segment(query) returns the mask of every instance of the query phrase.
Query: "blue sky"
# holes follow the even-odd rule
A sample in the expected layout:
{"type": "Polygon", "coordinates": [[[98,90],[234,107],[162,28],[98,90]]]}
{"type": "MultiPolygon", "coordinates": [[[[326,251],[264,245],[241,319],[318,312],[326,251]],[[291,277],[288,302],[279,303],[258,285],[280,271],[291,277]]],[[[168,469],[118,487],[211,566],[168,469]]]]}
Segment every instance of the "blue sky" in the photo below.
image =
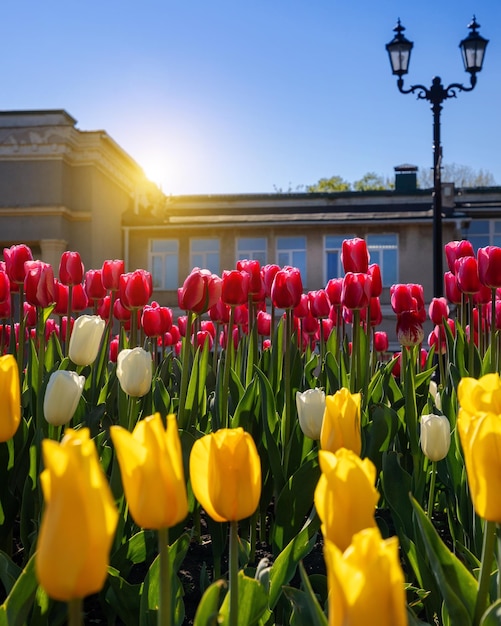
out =
{"type": "Polygon", "coordinates": [[[445,163],[455,163],[489,171],[501,185],[501,2],[497,0],[420,0],[416,2],[387,0],[188,0],[3,0],[0,66],[0,109],[64,109],[75,118],[81,130],[104,130],[143,167],[148,175],[168,194],[243,193],[286,191],[336,174],[351,182],[371,171],[391,178],[395,164],[411,163],[424,168],[432,166],[432,115],[428,103],[398,92],[385,48],[399,16],[414,47],[406,85],[421,83],[430,87],[433,76],[440,75],[445,84],[470,81],[463,69],[458,43],[468,32],[467,25],[474,13],[481,26],[480,33],[490,41],[476,89],[445,102],[442,117],[442,140],[445,163]]]}

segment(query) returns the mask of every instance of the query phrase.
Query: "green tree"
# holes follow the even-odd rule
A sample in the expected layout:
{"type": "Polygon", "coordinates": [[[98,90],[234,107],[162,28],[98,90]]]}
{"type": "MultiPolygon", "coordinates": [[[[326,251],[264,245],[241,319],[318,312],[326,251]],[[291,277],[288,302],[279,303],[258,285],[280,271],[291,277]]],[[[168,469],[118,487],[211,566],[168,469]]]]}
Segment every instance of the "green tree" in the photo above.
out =
{"type": "Polygon", "coordinates": [[[367,172],[361,179],[354,182],[353,185],[353,189],[356,191],[366,191],[373,190],[377,191],[382,190],[387,190],[392,188],[395,186],[386,177],[386,179],[379,175],[374,172],[367,172]]]}
{"type": "Polygon", "coordinates": [[[322,178],[315,184],[306,186],[306,191],[311,193],[316,192],[332,192],[349,191],[351,188],[351,184],[339,176],[333,176],[329,178],[322,178]]]}
{"type": "MultiPolygon", "coordinates": [[[[496,184],[492,173],[484,169],[476,170],[469,166],[452,163],[442,165],[441,178],[442,182],[453,182],[456,187],[485,187],[492,186],[496,184]]],[[[418,186],[422,189],[432,188],[434,184],[433,181],[433,168],[419,168],[418,179],[418,186]]]]}

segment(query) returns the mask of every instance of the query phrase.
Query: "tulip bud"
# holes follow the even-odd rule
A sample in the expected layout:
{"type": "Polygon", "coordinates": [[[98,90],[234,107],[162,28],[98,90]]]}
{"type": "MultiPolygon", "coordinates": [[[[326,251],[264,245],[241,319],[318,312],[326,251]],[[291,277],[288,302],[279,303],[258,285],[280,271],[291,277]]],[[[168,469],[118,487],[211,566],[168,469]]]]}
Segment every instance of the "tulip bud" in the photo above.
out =
{"type": "Polygon", "coordinates": [[[153,363],[150,353],[139,347],[131,349],[125,349],[119,352],[117,359],[117,368],[116,373],[121,387],[124,392],[130,396],[135,397],[141,397],[147,394],[151,386],[153,370],[153,363]]]}
{"type": "Polygon", "coordinates": [[[426,457],[434,462],[444,459],[447,455],[450,445],[450,423],[446,416],[442,415],[429,414],[421,416],[421,422],[420,441],[422,450],[426,457]]]}
{"type": "Polygon", "coordinates": [[[323,390],[316,388],[314,389],[309,389],[303,392],[296,392],[296,401],[299,423],[304,435],[315,440],[319,440],[320,436],[325,408],[325,394],[323,390]]]}
{"type": "Polygon", "coordinates": [[[75,320],[72,330],[69,345],[69,358],[77,365],[89,365],[95,361],[106,324],[104,320],[99,316],[87,315],[82,315],[75,320]]]}
{"type": "Polygon", "coordinates": [[[85,376],[79,376],[75,371],[57,370],[51,374],[46,388],[43,407],[44,415],[47,422],[55,426],[61,426],[68,423],[74,415],[81,397],[85,381],[85,376]]]}

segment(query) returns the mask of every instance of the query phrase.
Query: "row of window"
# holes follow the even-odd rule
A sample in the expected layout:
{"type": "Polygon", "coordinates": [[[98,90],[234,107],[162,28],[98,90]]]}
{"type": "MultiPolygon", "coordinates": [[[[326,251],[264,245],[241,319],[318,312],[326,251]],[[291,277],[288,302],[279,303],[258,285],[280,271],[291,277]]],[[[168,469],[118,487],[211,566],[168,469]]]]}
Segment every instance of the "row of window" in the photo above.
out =
{"type": "MultiPolygon", "coordinates": [[[[307,238],[303,236],[276,237],[276,255],[274,260],[268,260],[268,243],[266,237],[242,237],[236,239],[236,260],[248,259],[258,260],[262,266],[268,263],[275,263],[282,267],[287,265],[296,267],[300,270],[306,287],[307,247],[307,238]]],[[[179,241],[175,239],[151,239],[150,244],[150,265],[155,289],[176,290],[180,284],[179,269],[179,241]]],[[[377,263],[381,269],[383,286],[388,287],[398,281],[398,238],[396,234],[373,234],[366,237],[371,263],[377,263]]],[[[216,274],[221,274],[220,259],[220,240],[216,238],[191,238],[190,243],[190,267],[205,268],[216,274]]],[[[353,236],[326,235],[324,239],[324,270],[325,282],[332,278],[340,277],[344,274],[341,259],[342,241],[353,236]]]]}

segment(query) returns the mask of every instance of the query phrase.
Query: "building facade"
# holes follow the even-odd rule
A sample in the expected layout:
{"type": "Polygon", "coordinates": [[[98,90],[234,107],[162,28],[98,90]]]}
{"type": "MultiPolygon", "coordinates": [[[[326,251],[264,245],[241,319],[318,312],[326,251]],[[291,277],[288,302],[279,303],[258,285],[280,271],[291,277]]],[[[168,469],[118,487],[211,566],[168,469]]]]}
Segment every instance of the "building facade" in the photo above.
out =
{"type": "MultiPolygon", "coordinates": [[[[177,307],[177,290],[194,266],[205,267],[220,275],[224,269],[234,269],[237,259],[256,258],[263,264],[293,265],[301,269],[305,290],[314,290],[324,287],[329,279],[343,274],[340,253],[343,239],[356,236],[366,238],[372,261],[381,265],[384,290],[381,299],[385,316],[391,318],[389,291],[391,285],[398,282],[423,284],[427,302],[433,296],[432,191],[416,187],[416,167],[397,166],[394,190],[358,192],[175,196],[166,196],[147,180],[140,166],[103,131],[84,132],[77,129],[75,120],[64,111],[0,112],[0,248],[23,242],[31,246],[36,256],[57,266],[63,250],[79,250],[87,270],[101,267],[104,259],[123,258],[128,272],[141,267],[153,274],[156,301],[164,305],[177,307]]],[[[446,182],[443,186],[443,242],[468,237],[476,248],[487,245],[501,245],[501,188],[457,189],[446,182]]]]}

